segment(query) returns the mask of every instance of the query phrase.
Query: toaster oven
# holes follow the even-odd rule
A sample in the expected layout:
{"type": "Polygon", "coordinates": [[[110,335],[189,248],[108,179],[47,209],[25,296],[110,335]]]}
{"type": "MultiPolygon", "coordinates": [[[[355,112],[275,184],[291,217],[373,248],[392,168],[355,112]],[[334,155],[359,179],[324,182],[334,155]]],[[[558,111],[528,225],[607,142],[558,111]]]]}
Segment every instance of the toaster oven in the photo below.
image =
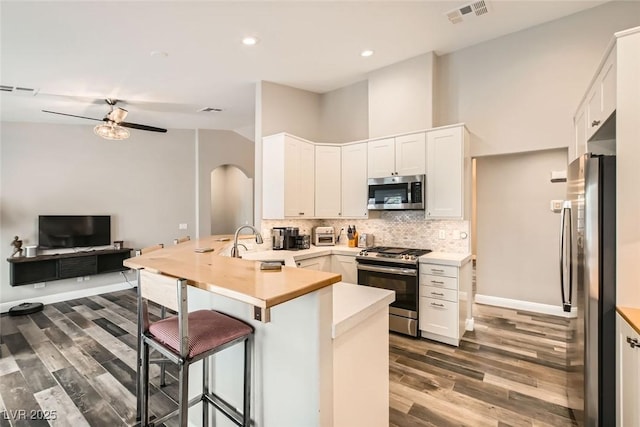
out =
{"type": "Polygon", "coordinates": [[[335,236],[334,227],[317,227],[313,228],[312,233],[312,241],[315,246],[335,246],[335,236]]]}

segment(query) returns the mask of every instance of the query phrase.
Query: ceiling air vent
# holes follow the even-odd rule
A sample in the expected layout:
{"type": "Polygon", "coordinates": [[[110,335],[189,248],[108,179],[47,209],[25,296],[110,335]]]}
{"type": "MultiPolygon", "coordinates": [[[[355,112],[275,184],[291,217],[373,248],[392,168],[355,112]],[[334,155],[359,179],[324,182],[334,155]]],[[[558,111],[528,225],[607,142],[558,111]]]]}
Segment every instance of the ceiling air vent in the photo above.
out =
{"type": "Polygon", "coordinates": [[[445,14],[452,24],[456,24],[462,22],[463,20],[487,14],[489,11],[488,2],[484,0],[480,0],[463,5],[447,12],[445,14]]]}
{"type": "Polygon", "coordinates": [[[32,88],[29,88],[16,86],[0,85],[0,91],[11,92],[15,92],[19,93],[37,95],[38,91],[32,88]]]}
{"type": "Polygon", "coordinates": [[[208,107],[204,107],[204,108],[198,110],[198,112],[220,112],[223,110],[219,108],[208,107]]]}

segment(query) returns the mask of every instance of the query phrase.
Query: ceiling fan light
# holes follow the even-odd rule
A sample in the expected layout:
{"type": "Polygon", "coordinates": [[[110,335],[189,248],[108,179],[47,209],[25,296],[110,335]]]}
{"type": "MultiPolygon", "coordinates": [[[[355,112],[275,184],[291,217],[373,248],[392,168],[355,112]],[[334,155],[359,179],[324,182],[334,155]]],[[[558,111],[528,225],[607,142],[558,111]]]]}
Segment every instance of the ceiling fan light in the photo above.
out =
{"type": "Polygon", "coordinates": [[[116,123],[119,123],[123,121],[126,117],[128,113],[128,111],[122,108],[116,107],[108,115],[110,119],[116,123]]]}
{"type": "Polygon", "coordinates": [[[130,132],[125,128],[113,123],[105,123],[94,126],[94,133],[99,136],[105,139],[114,140],[122,140],[126,139],[130,136],[130,132]]]}

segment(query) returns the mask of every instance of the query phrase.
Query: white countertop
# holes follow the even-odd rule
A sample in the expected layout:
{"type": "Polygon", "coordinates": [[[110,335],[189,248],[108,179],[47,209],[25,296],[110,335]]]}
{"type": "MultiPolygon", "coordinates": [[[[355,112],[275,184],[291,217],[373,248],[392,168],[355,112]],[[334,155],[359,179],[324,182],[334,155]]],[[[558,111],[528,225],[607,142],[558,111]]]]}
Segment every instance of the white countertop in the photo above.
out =
{"type": "Polygon", "coordinates": [[[344,245],[330,246],[317,246],[311,245],[310,249],[294,250],[272,250],[241,252],[242,259],[250,260],[269,261],[284,260],[285,266],[296,267],[296,261],[322,256],[336,255],[343,255],[356,256],[361,250],[361,248],[352,248],[344,245]]]}
{"type": "Polygon", "coordinates": [[[472,257],[472,253],[460,253],[438,252],[431,252],[431,253],[424,255],[419,258],[419,263],[431,263],[443,265],[448,265],[455,266],[459,267],[471,261],[472,257]]]}
{"type": "Polygon", "coordinates": [[[333,285],[333,318],[332,337],[335,339],[359,324],[375,313],[391,304],[395,299],[395,292],[366,286],[362,286],[343,282],[339,282],[333,285]]]}

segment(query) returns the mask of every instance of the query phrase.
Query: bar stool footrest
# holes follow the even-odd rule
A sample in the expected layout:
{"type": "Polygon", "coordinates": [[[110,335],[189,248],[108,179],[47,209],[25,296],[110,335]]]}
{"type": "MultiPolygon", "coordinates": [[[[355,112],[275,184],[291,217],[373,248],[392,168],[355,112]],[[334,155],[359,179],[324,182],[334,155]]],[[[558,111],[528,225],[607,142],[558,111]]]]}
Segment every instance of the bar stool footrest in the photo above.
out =
{"type": "Polygon", "coordinates": [[[211,404],[215,407],[235,424],[239,426],[243,426],[244,424],[243,420],[244,416],[237,409],[232,406],[225,400],[214,393],[210,392],[210,393],[203,395],[202,399],[211,404]]]}

